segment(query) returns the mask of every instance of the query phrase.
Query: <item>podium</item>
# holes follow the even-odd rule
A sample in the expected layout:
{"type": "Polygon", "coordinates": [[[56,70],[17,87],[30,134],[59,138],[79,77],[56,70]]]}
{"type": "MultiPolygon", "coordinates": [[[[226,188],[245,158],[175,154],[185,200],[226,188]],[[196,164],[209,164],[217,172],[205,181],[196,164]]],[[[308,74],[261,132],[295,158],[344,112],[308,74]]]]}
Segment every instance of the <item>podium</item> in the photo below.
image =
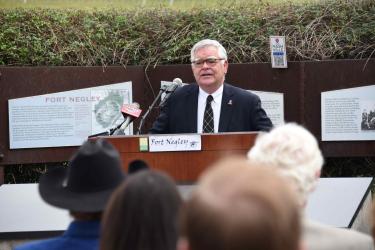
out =
{"type": "MultiPolygon", "coordinates": [[[[204,169],[221,158],[230,155],[245,155],[254,144],[258,132],[225,132],[227,133],[205,134],[201,134],[201,151],[158,152],[140,151],[140,141],[143,137],[147,140],[150,135],[124,136],[101,136],[93,138],[103,138],[111,142],[120,153],[124,170],[127,171],[129,163],[134,160],[140,159],[148,163],[151,168],[157,169],[166,172],[171,176],[179,183],[191,183],[196,181],[204,169]]],[[[167,135],[153,135],[151,136],[169,136],[167,135]]]]}

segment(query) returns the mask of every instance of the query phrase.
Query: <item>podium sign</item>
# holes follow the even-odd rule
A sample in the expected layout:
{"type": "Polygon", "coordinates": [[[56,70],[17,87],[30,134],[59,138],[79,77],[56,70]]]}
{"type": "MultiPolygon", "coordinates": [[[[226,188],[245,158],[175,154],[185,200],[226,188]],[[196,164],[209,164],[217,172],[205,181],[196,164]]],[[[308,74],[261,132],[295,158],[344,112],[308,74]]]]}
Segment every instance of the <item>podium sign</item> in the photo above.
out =
{"type": "Polygon", "coordinates": [[[194,134],[190,135],[184,134],[179,135],[159,135],[149,136],[148,144],[150,145],[149,150],[151,152],[158,152],[179,151],[197,151],[201,150],[201,136],[194,134]]]}
{"type": "Polygon", "coordinates": [[[152,168],[167,172],[170,175],[179,183],[190,183],[195,182],[203,170],[219,159],[229,155],[241,155],[245,156],[248,151],[254,144],[258,132],[232,132],[228,133],[208,134],[195,135],[201,138],[201,151],[184,151],[162,152],[153,152],[145,151],[145,147],[144,143],[150,136],[154,138],[157,136],[165,137],[167,135],[109,136],[103,136],[99,138],[104,138],[113,144],[120,153],[124,170],[127,171],[129,163],[134,160],[140,159],[146,161],[152,168]]]}

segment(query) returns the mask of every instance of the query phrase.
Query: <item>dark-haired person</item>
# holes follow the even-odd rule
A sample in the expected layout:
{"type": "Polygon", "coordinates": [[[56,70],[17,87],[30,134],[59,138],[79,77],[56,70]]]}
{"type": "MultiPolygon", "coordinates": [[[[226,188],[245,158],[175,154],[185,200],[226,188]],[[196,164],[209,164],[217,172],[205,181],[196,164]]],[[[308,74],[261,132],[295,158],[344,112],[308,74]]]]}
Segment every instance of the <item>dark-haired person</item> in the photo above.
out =
{"type": "Polygon", "coordinates": [[[261,106],[261,102],[258,96],[248,91],[231,85],[225,82],[225,78],[228,68],[228,60],[225,48],[217,40],[204,39],[195,44],[191,51],[191,60],[192,70],[197,84],[189,84],[177,89],[168,99],[162,108],[159,116],[151,128],[150,133],[157,134],[182,133],[206,133],[229,132],[252,131],[269,131],[272,127],[272,123],[264,110],[261,106]]]}
{"type": "Polygon", "coordinates": [[[296,250],[301,249],[300,238],[300,216],[297,201],[288,183],[272,170],[261,167],[254,163],[250,163],[245,159],[228,158],[219,162],[204,172],[200,178],[197,186],[183,207],[181,215],[181,237],[179,241],[177,250],[296,250]]]}
{"type": "MultiPolygon", "coordinates": [[[[274,170],[279,172],[286,179],[294,185],[294,190],[298,197],[301,211],[303,211],[306,206],[309,194],[314,191],[318,181],[323,163],[323,158],[316,139],[308,130],[297,124],[289,123],[275,128],[269,132],[258,136],[254,145],[250,150],[248,154],[248,158],[262,163],[266,166],[272,166],[274,170]]],[[[372,238],[367,235],[353,230],[337,228],[304,218],[303,223],[303,236],[307,249],[312,250],[370,250],[374,249],[372,238]]]]}
{"type": "Polygon", "coordinates": [[[83,144],[75,155],[71,159],[67,168],[59,168],[49,171],[41,177],[39,185],[39,191],[42,198],[51,205],[61,208],[68,209],[74,220],[73,221],[63,235],[54,238],[32,242],[16,247],[17,250],[97,250],[99,246],[100,220],[104,209],[112,193],[124,180],[119,153],[116,150],[109,142],[100,139],[95,141],[88,141],[83,144]]]}
{"type": "Polygon", "coordinates": [[[148,164],[145,161],[138,159],[130,162],[128,166],[128,174],[133,174],[139,171],[146,170],[148,170],[150,168],[148,164]]]}
{"type": "Polygon", "coordinates": [[[164,173],[153,170],[141,171],[128,176],[127,180],[115,191],[108,204],[103,219],[100,247],[101,250],[118,250],[122,249],[141,250],[175,250],[177,238],[177,215],[182,201],[174,181],[164,173]]]}

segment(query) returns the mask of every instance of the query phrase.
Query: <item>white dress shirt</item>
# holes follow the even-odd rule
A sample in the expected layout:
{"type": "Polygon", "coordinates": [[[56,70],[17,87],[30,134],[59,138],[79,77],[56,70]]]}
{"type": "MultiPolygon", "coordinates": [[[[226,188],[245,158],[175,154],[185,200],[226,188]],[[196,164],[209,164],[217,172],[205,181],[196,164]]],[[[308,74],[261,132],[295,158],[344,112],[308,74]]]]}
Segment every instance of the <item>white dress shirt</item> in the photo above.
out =
{"type": "MultiPolygon", "coordinates": [[[[213,93],[211,94],[213,98],[213,101],[211,102],[211,106],[213,110],[214,118],[214,132],[217,133],[219,128],[219,124],[221,107],[222,98],[223,90],[223,85],[221,85],[221,87],[213,93]]],[[[198,101],[197,120],[197,133],[202,133],[203,127],[204,112],[205,110],[207,96],[210,95],[200,88],[199,89],[198,101]]]]}

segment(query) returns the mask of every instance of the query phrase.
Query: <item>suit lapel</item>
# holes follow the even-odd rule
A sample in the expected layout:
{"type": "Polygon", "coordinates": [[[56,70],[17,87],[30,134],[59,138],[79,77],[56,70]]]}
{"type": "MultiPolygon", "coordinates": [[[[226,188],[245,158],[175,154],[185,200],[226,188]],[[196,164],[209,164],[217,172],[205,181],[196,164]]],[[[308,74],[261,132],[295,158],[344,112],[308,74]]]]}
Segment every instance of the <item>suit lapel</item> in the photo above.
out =
{"type": "Polygon", "coordinates": [[[197,133],[197,113],[198,99],[199,89],[198,85],[194,85],[194,87],[190,89],[187,93],[185,101],[186,101],[186,106],[188,107],[186,117],[186,122],[189,132],[193,133],[197,133]]]}
{"type": "Polygon", "coordinates": [[[219,132],[223,132],[228,131],[228,129],[233,111],[233,104],[234,106],[233,99],[233,92],[230,87],[226,84],[224,83],[221,108],[219,124],[219,132]]]}

